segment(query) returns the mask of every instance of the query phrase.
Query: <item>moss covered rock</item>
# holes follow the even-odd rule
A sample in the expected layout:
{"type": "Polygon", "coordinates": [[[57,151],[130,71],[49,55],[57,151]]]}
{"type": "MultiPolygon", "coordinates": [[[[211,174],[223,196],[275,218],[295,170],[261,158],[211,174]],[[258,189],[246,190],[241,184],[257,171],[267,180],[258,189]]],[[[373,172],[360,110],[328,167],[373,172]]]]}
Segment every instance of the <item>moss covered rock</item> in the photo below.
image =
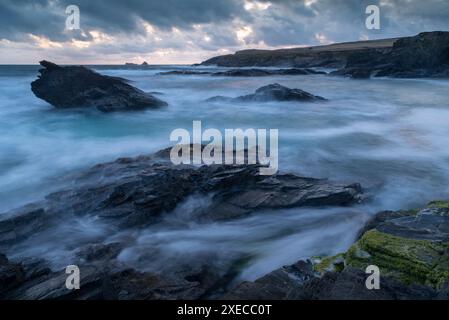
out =
{"type": "Polygon", "coordinates": [[[345,261],[346,265],[358,268],[365,269],[369,264],[377,265],[381,271],[381,275],[391,276],[407,284],[419,283],[431,286],[435,288],[440,288],[449,277],[449,243],[404,238],[381,232],[377,230],[372,230],[365,233],[360,240],[355,243],[347,252],[345,256],[345,261]]]}
{"type": "Polygon", "coordinates": [[[343,270],[345,266],[345,254],[343,253],[336,254],[338,255],[327,257],[314,257],[311,259],[313,264],[314,271],[320,274],[321,275],[325,274],[327,272],[332,272],[334,271],[339,272],[343,270]]]}
{"type": "Polygon", "coordinates": [[[436,201],[431,201],[428,205],[429,208],[445,209],[449,209],[449,201],[448,201],[434,200],[436,201]]]}

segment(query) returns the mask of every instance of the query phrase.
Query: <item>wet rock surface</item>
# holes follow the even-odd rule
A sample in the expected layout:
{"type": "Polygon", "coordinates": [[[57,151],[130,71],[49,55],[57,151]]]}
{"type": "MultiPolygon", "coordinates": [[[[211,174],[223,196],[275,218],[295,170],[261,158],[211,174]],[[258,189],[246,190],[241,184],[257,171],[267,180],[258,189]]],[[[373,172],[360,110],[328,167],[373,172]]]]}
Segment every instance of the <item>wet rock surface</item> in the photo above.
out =
{"type": "Polygon", "coordinates": [[[316,258],[276,270],[253,282],[245,282],[238,285],[223,296],[223,298],[236,299],[371,299],[393,300],[400,299],[447,299],[449,278],[449,245],[447,236],[449,219],[449,202],[434,201],[428,207],[421,210],[389,211],[381,212],[371,219],[366,225],[360,239],[346,252],[332,257],[316,258]],[[380,290],[368,290],[365,284],[368,275],[364,271],[370,265],[377,265],[380,270],[380,290]]]}
{"type": "MultiPolygon", "coordinates": [[[[231,280],[242,256],[228,257],[227,265],[223,266],[216,258],[217,252],[205,252],[193,261],[184,261],[162,268],[159,272],[139,271],[130,266],[120,257],[124,247],[130,245],[126,237],[118,237],[117,241],[105,242],[96,237],[80,242],[76,241],[68,245],[74,253],[70,262],[80,267],[82,289],[72,291],[65,288],[67,276],[64,269],[57,268],[38,255],[22,257],[17,255],[17,249],[38,244],[41,236],[48,232],[56,232],[72,219],[92,219],[108,226],[111,233],[118,233],[124,230],[143,230],[174,210],[182,201],[195,194],[208,196],[210,201],[193,215],[190,222],[198,223],[233,219],[258,212],[265,209],[310,206],[346,206],[360,201],[362,190],[359,184],[337,184],[321,179],[305,178],[289,174],[278,174],[271,176],[259,176],[260,165],[213,165],[207,166],[173,165],[168,158],[169,148],[149,156],[142,156],[135,158],[125,158],[95,166],[72,178],[73,188],[51,194],[44,200],[1,215],[0,226],[0,251],[15,257],[0,256],[0,278],[4,284],[0,291],[1,297],[5,299],[196,299],[208,297],[218,288],[222,288],[231,280]]],[[[152,252],[147,252],[150,259],[152,252]]]]}
{"type": "Polygon", "coordinates": [[[322,97],[314,95],[300,89],[291,89],[276,83],[275,83],[257,89],[254,94],[251,94],[234,98],[219,96],[213,97],[206,100],[208,102],[257,102],[280,101],[298,101],[302,102],[321,101],[326,101],[326,99],[322,97]]]}
{"type": "Polygon", "coordinates": [[[95,108],[104,112],[141,110],[162,107],[167,105],[167,103],[130,85],[123,79],[102,75],[94,71],[82,66],[59,66],[53,63],[46,61],[39,62],[44,68],[40,70],[39,78],[31,83],[31,89],[36,96],[56,107],[61,109],[72,108],[95,108]]]}

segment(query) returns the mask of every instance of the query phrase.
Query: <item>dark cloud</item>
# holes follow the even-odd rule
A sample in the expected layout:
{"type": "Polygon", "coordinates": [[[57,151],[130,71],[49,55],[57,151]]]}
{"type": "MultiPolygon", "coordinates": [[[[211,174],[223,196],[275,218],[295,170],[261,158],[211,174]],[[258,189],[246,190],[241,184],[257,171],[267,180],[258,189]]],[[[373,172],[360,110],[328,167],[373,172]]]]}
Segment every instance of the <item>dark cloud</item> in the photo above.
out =
{"type": "MultiPolygon", "coordinates": [[[[193,56],[197,52],[214,54],[222,49],[235,50],[257,47],[276,47],[298,45],[312,45],[329,42],[351,41],[368,38],[372,39],[412,35],[423,31],[438,30],[449,30],[449,0],[247,0],[65,0],[0,0],[0,39],[6,39],[14,42],[16,49],[19,44],[32,46],[34,40],[30,39],[29,34],[45,37],[57,43],[62,43],[62,47],[52,47],[38,46],[39,54],[43,49],[68,59],[75,59],[77,55],[83,58],[110,55],[143,55],[166,50],[172,50],[193,56]],[[81,12],[81,31],[64,31],[66,16],[65,7],[72,4],[78,5],[81,12]],[[366,30],[365,25],[365,8],[371,4],[378,4],[381,9],[381,30],[366,30]],[[115,38],[112,42],[96,42],[84,48],[74,47],[68,44],[71,39],[88,41],[93,39],[92,30],[97,30],[115,38]],[[142,22],[150,23],[155,29],[154,34],[148,34],[142,22]],[[237,30],[245,30],[243,38],[237,30]],[[172,28],[176,28],[181,32],[174,32],[172,28]]],[[[8,49],[8,44],[0,43],[0,50],[8,49]]]]}
{"type": "Polygon", "coordinates": [[[66,15],[65,8],[69,5],[77,5],[81,12],[81,26],[83,30],[88,31],[94,29],[110,33],[140,33],[145,32],[140,21],[145,21],[161,29],[169,29],[173,27],[190,29],[193,24],[218,23],[229,20],[237,16],[247,19],[252,19],[242,8],[243,2],[239,0],[156,0],[151,1],[133,0],[109,0],[105,1],[87,0],[40,0],[36,1],[30,0],[1,0],[0,5],[0,37],[7,39],[16,39],[24,33],[31,33],[47,37],[52,40],[59,40],[69,37],[64,31],[66,15]]]}

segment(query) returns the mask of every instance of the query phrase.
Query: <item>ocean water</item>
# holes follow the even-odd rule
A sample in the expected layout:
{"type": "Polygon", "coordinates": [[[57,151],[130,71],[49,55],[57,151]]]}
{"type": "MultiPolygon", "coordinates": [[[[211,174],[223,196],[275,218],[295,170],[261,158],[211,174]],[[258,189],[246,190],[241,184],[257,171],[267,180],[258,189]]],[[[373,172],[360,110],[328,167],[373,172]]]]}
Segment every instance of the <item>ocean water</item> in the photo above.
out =
{"type": "Polygon", "coordinates": [[[381,210],[421,207],[433,199],[449,199],[449,81],[390,79],[355,80],[321,75],[305,76],[280,76],[249,78],[213,77],[207,75],[177,76],[157,76],[157,72],[189,68],[185,66],[154,66],[143,69],[114,66],[91,66],[100,73],[128,78],[134,86],[149,92],[159,92],[158,97],[170,104],[166,108],[141,112],[104,114],[93,110],[57,110],[34,96],[30,89],[30,82],[36,78],[38,66],[0,66],[0,213],[33,201],[41,199],[47,194],[70,184],[69,174],[93,165],[125,156],[148,154],[171,145],[169,134],[175,128],[192,129],[192,120],[201,120],[204,128],[254,128],[279,129],[279,171],[342,182],[360,182],[366,191],[367,199],[364,204],[346,208],[291,209],[262,212],[234,221],[206,224],[194,224],[188,219],[206,199],[191,197],[164,221],[147,229],[122,232],[93,221],[77,219],[22,244],[10,252],[15,257],[39,254],[52,260],[56,267],[68,265],[76,244],[94,241],[112,241],[125,237],[134,239],[118,257],[138,268],[157,272],[186,261],[200,261],[202,257],[214,257],[213,262],[224,266],[237,259],[246,259],[237,278],[252,280],[278,267],[315,255],[333,254],[346,250],[352,243],[358,230],[371,215],[381,210]],[[290,87],[299,88],[330,100],[317,103],[204,103],[205,99],[218,95],[233,97],[250,93],[261,86],[275,82],[290,87]],[[145,258],[150,252],[151,260],[145,258]]]}

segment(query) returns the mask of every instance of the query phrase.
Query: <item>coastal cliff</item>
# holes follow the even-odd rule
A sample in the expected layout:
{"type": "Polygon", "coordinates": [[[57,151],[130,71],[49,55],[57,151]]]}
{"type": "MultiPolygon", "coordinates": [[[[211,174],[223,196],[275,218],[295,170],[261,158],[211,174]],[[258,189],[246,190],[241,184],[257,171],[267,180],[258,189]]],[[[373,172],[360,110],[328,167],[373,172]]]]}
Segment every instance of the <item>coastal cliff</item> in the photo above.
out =
{"type": "Polygon", "coordinates": [[[424,32],[412,37],[344,43],[325,46],[276,50],[248,50],[236,52],[235,54],[215,57],[203,62],[202,65],[214,65],[229,67],[269,66],[286,67],[323,67],[339,69],[332,75],[341,75],[356,78],[382,77],[415,78],[429,77],[442,78],[449,77],[449,32],[436,31],[434,32],[424,32]]]}

